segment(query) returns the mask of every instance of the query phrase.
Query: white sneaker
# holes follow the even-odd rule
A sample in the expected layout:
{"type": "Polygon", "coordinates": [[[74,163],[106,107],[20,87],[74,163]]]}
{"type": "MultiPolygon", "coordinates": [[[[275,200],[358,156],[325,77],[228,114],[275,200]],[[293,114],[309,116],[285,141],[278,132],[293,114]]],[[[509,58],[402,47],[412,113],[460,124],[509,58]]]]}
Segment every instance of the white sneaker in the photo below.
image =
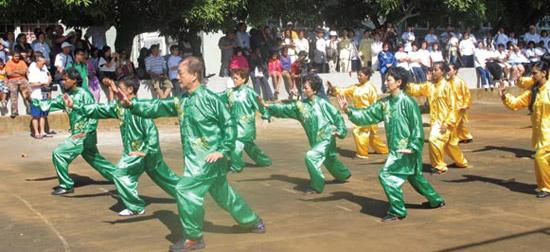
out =
{"type": "Polygon", "coordinates": [[[143,210],[139,212],[134,212],[128,209],[125,209],[118,213],[119,216],[128,216],[143,215],[145,211],[146,210],[143,210]]]}

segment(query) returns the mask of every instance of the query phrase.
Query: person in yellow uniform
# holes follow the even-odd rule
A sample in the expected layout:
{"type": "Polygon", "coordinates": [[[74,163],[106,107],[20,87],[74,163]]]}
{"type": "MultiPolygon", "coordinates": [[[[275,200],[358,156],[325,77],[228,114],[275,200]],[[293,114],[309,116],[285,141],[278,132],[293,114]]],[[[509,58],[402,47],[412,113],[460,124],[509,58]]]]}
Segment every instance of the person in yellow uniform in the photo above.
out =
{"type": "Polygon", "coordinates": [[[447,74],[448,80],[453,88],[455,96],[457,100],[456,104],[457,106],[457,119],[456,134],[459,139],[459,143],[468,143],[473,141],[473,137],[470,133],[465,124],[469,120],[469,116],[467,112],[470,109],[472,101],[471,100],[471,94],[469,88],[465,81],[458,77],[458,72],[459,68],[457,64],[451,63],[449,66],[449,70],[447,74]]]}
{"type": "Polygon", "coordinates": [[[430,81],[420,84],[408,83],[406,91],[410,96],[425,96],[429,103],[431,128],[429,138],[429,149],[432,172],[438,174],[442,174],[446,172],[448,168],[444,160],[445,153],[452,158],[456,167],[461,168],[467,168],[469,164],[459,146],[459,141],[456,135],[457,112],[456,99],[451,84],[444,78],[448,68],[444,62],[436,62],[432,67],[431,72],[428,76],[430,81]]]}
{"type": "Polygon", "coordinates": [[[505,82],[500,82],[499,91],[504,105],[510,109],[515,110],[527,107],[531,113],[532,131],[532,143],[533,147],[536,151],[535,158],[535,174],[537,182],[537,197],[542,198],[550,196],[550,109],[550,82],[548,78],[549,68],[549,64],[541,61],[535,64],[532,68],[531,76],[534,84],[517,97],[510,94],[506,93],[505,82]]]}
{"type": "MultiPolygon", "coordinates": [[[[331,95],[336,96],[342,96],[352,99],[354,107],[360,109],[366,108],[373,104],[377,101],[377,89],[371,84],[370,79],[372,75],[372,71],[370,67],[363,67],[357,72],[357,76],[359,83],[346,88],[335,88],[330,81],[327,82],[331,95]]],[[[353,130],[353,134],[356,145],[356,158],[368,159],[369,144],[374,149],[375,153],[386,154],[388,153],[388,147],[382,140],[380,136],[376,134],[378,127],[375,123],[374,125],[356,126],[353,130]]]]}

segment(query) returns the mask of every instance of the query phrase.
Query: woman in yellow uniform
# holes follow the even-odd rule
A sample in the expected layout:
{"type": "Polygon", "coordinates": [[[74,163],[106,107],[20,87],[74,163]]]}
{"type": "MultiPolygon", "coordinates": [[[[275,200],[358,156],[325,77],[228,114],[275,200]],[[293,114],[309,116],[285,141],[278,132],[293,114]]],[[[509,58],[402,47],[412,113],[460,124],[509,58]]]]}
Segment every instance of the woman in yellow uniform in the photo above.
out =
{"type": "Polygon", "coordinates": [[[459,139],[459,143],[468,143],[473,141],[473,136],[469,132],[465,125],[465,123],[469,120],[469,116],[467,112],[470,108],[471,104],[471,94],[469,89],[465,81],[458,77],[458,72],[459,68],[456,64],[452,63],[449,66],[449,70],[447,74],[448,80],[453,88],[454,92],[457,102],[457,119],[456,134],[459,139]]]}
{"type": "Polygon", "coordinates": [[[532,145],[536,151],[535,158],[535,174],[537,182],[537,197],[542,198],[550,196],[550,81],[548,80],[549,66],[546,62],[541,61],[535,64],[532,68],[531,76],[534,82],[532,86],[517,97],[507,93],[504,82],[501,82],[499,89],[502,100],[505,106],[513,110],[527,107],[531,113],[532,131],[532,145]]]}
{"type": "MultiPolygon", "coordinates": [[[[333,86],[331,82],[327,82],[331,95],[336,96],[344,96],[352,99],[354,107],[358,109],[361,109],[369,107],[377,101],[377,92],[375,87],[371,84],[370,79],[372,72],[371,68],[367,67],[363,67],[357,72],[357,76],[359,83],[346,88],[337,88],[333,86]]],[[[376,133],[378,126],[374,123],[373,125],[357,126],[352,130],[356,145],[356,158],[368,159],[369,143],[376,153],[384,154],[388,154],[388,147],[376,133]]]]}
{"type": "Polygon", "coordinates": [[[412,96],[425,96],[429,102],[431,130],[429,137],[429,141],[430,159],[433,173],[442,174],[447,171],[447,165],[444,160],[445,153],[455,161],[454,166],[461,168],[468,168],[468,162],[465,158],[458,144],[459,141],[456,135],[457,109],[456,100],[451,84],[444,78],[447,71],[447,66],[443,62],[438,62],[433,65],[431,72],[431,81],[420,84],[409,83],[407,86],[407,93],[412,96]]]}

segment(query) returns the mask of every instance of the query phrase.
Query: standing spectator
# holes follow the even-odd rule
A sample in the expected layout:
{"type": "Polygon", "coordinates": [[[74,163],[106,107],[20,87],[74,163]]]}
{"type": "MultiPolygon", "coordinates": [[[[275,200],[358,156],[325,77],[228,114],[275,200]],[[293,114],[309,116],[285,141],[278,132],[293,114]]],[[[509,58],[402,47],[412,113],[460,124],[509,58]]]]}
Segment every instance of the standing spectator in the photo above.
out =
{"type": "Polygon", "coordinates": [[[272,81],[273,86],[274,90],[274,100],[278,100],[279,90],[280,83],[282,78],[282,67],[279,56],[278,52],[273,52],[269,60],[268,61],[268,72],[272,81]]]}
{"type": "Polygon", "coordinates": [[[71,55],[72,46],[69,42],[64,42],[61,47],[62,51],[56,55],[54,62],[54,66],[55,70],[54,81],[59,84],[62,79],[63,73],[67,65],[71,64],[73,61],[73,59],[71,55]]]}
{"type": "MultiPolygon", "coordinates": [[[[104,46],[102,49],[101,56],[98,63],[99,71],[99,77],[102,81],[104,77],[108,78],[112,80],[116,80],[116,73],[117,59],[118,57],[116,53],[112,53],[111,48],[108,46],[104,46]]],[[[104,85],[107,86],[106,82],[104,85]]]]}
{"type": "Polygon", "coordinates": [[[287,31],[289,31],[290,39],[294,40],[298,39],[298,33],[294,30],[294,26],[293,22],[289,21],[288,21],[286,25],[285,33],[287,31]]]}
{"type": "Polygon", "coordinates": [[[412,44],[415,40],[415,35],[413,31],[413,27],[412,26],[408,26],[407,29],[407,31],[403,33],[401,37],[403,41],[404,46],[404,50],[405,52],[409,52],[412,51],[412,44]]]}
{"type": "Polygon", "coordinates": [[[495,37],[495,42],[498,46],[498,44],[502,44],[506,45],[510,39],[508,39],[510,38],[506,35],[505,30],[502,26],[498,31],[495,37]]]}
{"type": "Polygon", "coordinates": [[[372,67],[372,46],[374,41],[371,37],[370,32],[369,30],[365,30],[363,34],[363,38],[360,40],[358,52],[361,61],[361,65],[364,66],[372,67]]]}
{"type": "Polygon", "coordinates": [[[251,56],[250,64],[249,65],[251,73],[251,77],[253,84],[255,90],[257,94],[262,94],[264,101],[269,101],[273,100],[273,94],[270,86],[268,80],[268,74],[266,61],[264,59],[260,48],[256,48],[251,56]]]}
{"type": "Polygon", "coordinates": [[[292,37],[292,30],[286,30],[284,33],[284,39],[283,44],[285,49],[286,48],[288,56],[290,57],[291,62],[293,62],[297,57],[297,53],[295,49],[295,45],[294,40],[292,37]]]}
{"type": "Polygon", "coordinates": [[[524,42],[528,43],[531,41],[532,41],[536,44],[539,43],[540,39],[540,35],[536,33],[536,28],[534,25],[530,25],[529,30],[528,32],[523,35],[523,41],[526,41],[524,42]]]}
{"type": "Polygon", "coordinates": [[[229,73],[229,66],[234,50],[237,45],[235,38],[235,32],[231,30],[232,31],[228,31],[224,37],[220,38],[218,45],[221,51],[221,64],[219,76],[221,77],[225,77],[230,76],[229,73]]]}
{"type": "Polygon", "coordinates": [[[298,58],[291,66],[291,76],[293,80],[295,87],[296,92],[297,90],[297,99],[301,99],[301,98],[303,94],[303,83],[304,77],[308,74],[308,70],[306,62],[307,54],[303,51],[299,53],[298,58]]]}
{"type": "Polygon", "coordinates": [[[348,31],[344,29],[341,34],[341,39],[337,44],[339,60],[339,68],[340,72],[350,72],[351,70],[351,62],[352,42],[350,38],[348,36],[348,31]]]}
{"type": "Polygon", "coordinates": [[[296,53],[298,54],[303,51],[304,52],[306,53],[306,59],[308,58],[309,50],[309,42],[307,38],[305,38],[304,30],[300,30],[299,32],[298,30],[298,39],[294,41],[296,53]]]}
{"type": "Polygon", "coordinates": [[[269,26],[265,26],[262,33],[263,37],[264,38],[260,41],[262,57],[267,60],[270,56],[271,49],[274,45],[275,41],[271,28],[269,26]]]}
{"type": "Polygon", "coordinates": [[[14,46],[14,51],[24,52],[26,53],[30,48],[32,51],[32,47],[31,46],[27,41],[26,35],[24,33],[20,33],[17,37],[16,42],[14,46]]]}
{"type": "Polygon", "coordinates": [[[440,39],[441,45],[447,45],[449,41],[454,33],[453,32],[453,27],[451,25],[447,25],[445,32],[441,33],[439,37],[440,39]]]}
{"type": "Polygon", "coordinates": [[[82,80],[80,87],[87,91],[90,91],[88,85],[88,75],[87,71],[88,67],[86,61],[87,56],[87,52],[85,49],[81,48],[77,48],[74,52],[74,62],[67,64],[67,65],[64,70],[70,69],[71,68],[75,68],[80,75],[82,80]]]}
{"type": "MultiPolygon", "coordinates": [[[[397,38],[398,36],[396,31],[395,28],[392,23],[387,23],[385,27],[385,30],[383,36],[382,41],[387,42],[389,43],[390,47],[390,49],[398,47],[397,46],[397,38]]],[[[382,86],[385,86],[383,83],[382,86]]]]}
{"type": "Polygon", "coordinates": [[[313,64],[316,70],[321,73],[325,73],[326,71],[327,55],[326,51],[327,47],[327,42],[324,38],[324,31],[320,28],[316,30],[316,34],[315,47],[313,53],[313,64]]]}
{"type": "Polygon", "coordinates": [[[87,71],[87,75],[88,87],[93,96],[96,103],[99,103],[100,99],[101,88],[100,83],[98,77],[97,58],[95,59],[93,58],[93,54],[95,50],[95,57],[99,56],[98,55],[98,50],[94,48],[92,48],[92,53],[88,56],[86,61],[87,71]]]}
{"type": "Polygon", "coordinates": [[[73,37],[71,38],[72,42],[73,46],[74,44],[75,49],[83,49],[87,52],[89,52],[91,48],[91,46],[88,41],[89,40],[82,39],[82,30],[80,29],[75,29],[73,37]]]}
{"type": "Polygon", "coordinates": [[[247,28],[246,24],[242,23],[241,22],[238,26],[238,30],[236,34],[237,40],[236,38],[237,46],[241,48],[242,48],[243,52],[245,55],[249,55],[250,49],[250,37],[248,31],[247,33],[247,28]]]}
{"type": "Polygon", "coordinates": [[[138,67],[137,72],[136,70],[139,79],[150,79],[150,76],[146,73],[145,59],[150,56],[150,50],[145,47],[144,47],[140,49],[140,51],[137,61],[138,59],[138,67]]]}
{"type": "Polygon", "coordinates": [[[381,39],[381,36],[377,31],[374,35],[374,40],[371,46],[371,59],[372,69],[379,69],[378,56],[379,53],[383,51],[383,43],[381,39]]]}
{"type": "Polygon", "coordinates": [[[106,40],[106,32],[108,27],[102,26],[91,26],[86,29],[85,38],[91,38],[93,47],[98,48],[102,48],[107,45],[106,40]]]}
{"type": "Polygon", "coordinates": [[[155,44],[150,47],[151,55],[145,59],[145,63],[146,71],[152,80],[152,86],[155,93],[158,98],[167,98],[170,94],[173,87],[171,81],[167,77],[167,65],[165,59],[160,55],[159,44],[155,44]]]}
{"type": "Polygon", "coordinates": [[[27,73],[28,67],[26,63],[21,59],[21,51],[15,51],[11,59],[7,63],[5,68],[8,80],[8,86],[10,91],[11,113],[11,118],[15,118],[19,115],[18,110],[18,93],[21,93],[23,100],[27,103],[29,96],[30,92],[30,88],[27,79],[27,73]]]}
{"type": "Polygon", "coordinates": [[[474,52],[475,46],[474,42],[469,38],[470,34],[468,33],[464,33],[464,35],[463,39],[459,44],[459,51],[461,58],[462,66],[467,68],[472,67],[474,67],[474,52]]]}
{"type": "Polygon", "coordinates": [[[394,55],[390,50],[390,46],[389,42],[384,42],[383,47],[383,51],[378,54],[378,59],[379,69],[381,76],[382,80],[381,89],[383,93],[386,93],[385,76],[388,70],[391,68],[395,67],[397,63],[396,59],[394,55]]]}
{"type": "Polygon", "coordinates": [[[5,68],[5,64],[3,59],[0,59],[0,109],[5,109],[7,105],[7,96],[9,92],[9,88],[7,84],[7,77],[5,68]]]}
{"type": "Polygon", "coordinates": [[[491,83],[491,77],[489,72],[487,71],[486,66],[488,56],[488,52],[485,47],[484,43],[480,40],[477,45],[477,48],[474,49],[474,64],[476,71],[478,75],[479,82],[479,86],[477,87],[483,87],[487,91],[489,86],[491,83]]]}
{"type": "Polygon", "coordinates": [[[36,52],[41,52],[44,57],[45,57],[47,66],[48,65],[50,65],[50,55],[51,51],[49,46],[46,42],[46,34],[41,31],[35,34],[35,35],[37,39],[32,42],[32,49],[36,52]]]}
{"type": "Polygon", "coordinates": [[[333,73],[336,72],[337,63],[338,59],[338,35],[336,31],[330,31],[329,34],[329,40],[327,44],[326,50],[326,54],[327,60],[328,61],[329,73],[333,73]]]}
{"type": "Polygon", "coordinates": [[[172,45],[170,48],[170,55],[168,58],[167,62],[168,70],[168,74],[169,78],[172,83],[174,96],[179,97],[183,94],[183,91],[180,86],[178,81],[177,74],[177,70],[178,66],[182,59],[181,55],[180,57],[180,52],[177,45],[172,45]]]}
{"type": "Polygon", "coordinates": [[[350,50],[351,66],[351,71],[353,72],[357,72],[361,67],[361,61],[359,57],[359,50],[358,52],[359,43],[357,39],[356,38],[355,33],[352,29],[348,29],[348,36],[351,40],[350,46],[351,46],[350,50]]]}
{"type": "Polygon", "coordinates": [[[413,74],[415,82],[417,83],[421,83],[426,81],[426,76],[422,67],[421,63],[422,61],[421,54],[415,41],[412,44],[412,50],[409,54],[409,65],[413,74]]]}
{"type": "Polygon", "coordinates": [[[438,38],[436,34],[435,36],[435,29],[434,27],[430,27],[428,34],[425,35],[424,40],[428,43],[430,48],[436,43],[438,42],[438,38]]]}
{"type": "Polygon", "coordinates": [[[444,62],[444,60],[442,52],[439,43],[435,43],[432,47],[432,51],[430,53],[430,60],[431,62],[430,67],[433,66],[433,63],[438,62],[444,62]]]}
{"type": "Polygon", "coordinates": [[[66,41],[69,45],[70,43],[69,41],[73,34],[71,33],[64,35],[64,30],[63,26],[59,25],[56,25],[54,29],[53,40],[53,47],[50,47],[54,55],[58,55],[59,53],[63,51],[63,46],[66,41]]]}
{"type": "Polygon", "coordinates": [[[46,134],[45,127],[46,119],[49,110],[43,110],[40,106],[40,102],[47,99],[47,93],[43,93],[42,90],[43,87],[48,87],[51,82],[51,78],[50,74],[46,65],[46,59],[42,56],[37,57],[35,62],[31,63],[28,69],[28,81],[31,88],[32,89],[30,97],[32,101],[30,105],[30,110],[32,119],[31,122],[33,130],[31,136],[37,139],[41,139],[44,137],[50,137],[51,135],[46,134]]]}
{"type": "Polygon", "coordinates": [[[289,97],[288,99],[290,100],[297,94],[295,85],[293,80],[291,76],[291,68],[292,62],[291,57],[288,53],[288,48],[284,48],[280,56],[280,60],[282,72],[281,71],[282,78],[284,82],[285,88],[289,97]]]}
{"type": "Polygon", "coordinates": [[[457,64],[459,55],[459,41],[457,37],[454,33],[451,33],[450,37],[447,44],[447,61],[450,63],[457,64]]]}

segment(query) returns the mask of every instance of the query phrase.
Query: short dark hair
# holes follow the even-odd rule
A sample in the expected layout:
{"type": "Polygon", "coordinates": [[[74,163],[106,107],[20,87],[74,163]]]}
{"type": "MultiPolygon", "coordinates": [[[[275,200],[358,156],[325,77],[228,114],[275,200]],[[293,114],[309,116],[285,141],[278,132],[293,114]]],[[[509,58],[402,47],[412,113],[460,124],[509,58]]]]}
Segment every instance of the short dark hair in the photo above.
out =
{"type": "Polygon", "coordinates": [[[358,70],[358,73],[362,73],[370,78],[371,77],[373,72],[371,68],[367,66],[365,67],[363,67],[358,70]]]}
{"type": "Polygon", "coordinates": [[[174,50],[174,49],[178,49],[178,46],[176,45],[171,45],[169,49],[170,51],[170,52],[174,50]]]}
{"type": "Polygon", "coordinates": [[[440,68],[444,73],[446,73],[448,72],[448,65],[444,62],[434,62],[432,66],[433,67],[431,68],[436,67],[440,68]]]}
{"type": "Polygon", "coordinates": [[[134,95],[137,95],[138,89],[139,91],[139,87],[140,86],[136,85],[136,81],[132,78],[128,77],[124,77],[126,78],[121,79],[118,83],[120,86],[121,84],[127,87],[132,87],[132,91],[134,95]]]}
{"type": "Polygon", "coordinates": [[[200,58],[193,56],[188,56],[182,61],[181,61],[180,65],[187,65],[187,72],[191,74],[196,74],[199,81],[202,82],[202,81],[204,77],[204,70],[205,68],[204,63],[200,58]]]}
{"type": "Polygon", "coordinates": [[[74,80],[76,81],[78,86],[81,86],[83,81],[81,76],[79,72],[78,72],[74,66],[69,68],[64,71],[64,75],[66,75],[69,79],[74,80]]]}
{"type": "Polygon", "coordinates": [[[87,52],[87,50],[83,48],[76,48],[74,51],[74,55],[78,55],[77,54],[82,52],[86,54],[87,52]]]}
{"type": "Polygon", "coordinates": [[[243,79],[246,81],[243,83],[247,83],[248,82],[249,74],[249,70],[246,68],[237,68],[232,70],[232,74],[236,74],[237,75],[243,79]]]}
{"type": "Polygon", "coordinates": [[[322,80],[317,74],[313,73],[309,73],[304,79],[304,84],[309,83],[310,86],[314,91],[316,93],[323,88],[322,81],[322,80]]]}
{"type": "Polygon", "coordinates": [[[450,63],[447,64],[449,69],[450,68],[452,67],[454,70],[458,71],[460,68],[458,64],[450,62],[450,63]]]}
{"type": "Polygon", "coordinates": [[[390,68],[387,73],[386,76],[387,79],[390,76],[396,80],[396,81],[401,80],[401,82],[400,89],[404,89],[408,83],[410,79],[410,72],[405,69],[402,67],[399,67],[395,68],[390,68]]]}

